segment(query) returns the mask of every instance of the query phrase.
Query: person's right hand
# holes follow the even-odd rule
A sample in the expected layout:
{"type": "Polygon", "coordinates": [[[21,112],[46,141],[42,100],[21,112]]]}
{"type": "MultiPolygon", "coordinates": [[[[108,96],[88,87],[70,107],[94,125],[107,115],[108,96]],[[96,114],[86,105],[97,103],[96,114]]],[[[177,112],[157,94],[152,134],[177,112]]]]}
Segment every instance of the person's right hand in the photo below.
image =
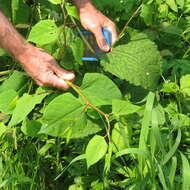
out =
{"type": "Polygon", "coordinates": [[[112,45],[117,39],[117,34],[115,25],[109,18],[104,15],[98,10],[89,2],[90,3],[86,3],[84,6],[80,7],[79,4],[78,4],[81,23],[85,29],[91,31],[94,35],[96,39],[97,43],[99,47],[102,51],[106,52],[110,51],[110,48],[105,39],[102,33],[102,31],[104,28],[109,30],[111,32],[112,36],[112,45]]]}
{"type": "Polygon", "coordinates": [[[56,61],[53,57],[43,50],[35,47],[31,45],[29,45],[25,52],[24,52],[17,57],[16,58],[23,66],[25,71],[34,79],[39,86],[51,86],[60,88],[65,90],[69,88],[68,84],[64,80],[73,81],[75,77],[74,72],[70,72],[65,70],[58,65],[56,61]]]}

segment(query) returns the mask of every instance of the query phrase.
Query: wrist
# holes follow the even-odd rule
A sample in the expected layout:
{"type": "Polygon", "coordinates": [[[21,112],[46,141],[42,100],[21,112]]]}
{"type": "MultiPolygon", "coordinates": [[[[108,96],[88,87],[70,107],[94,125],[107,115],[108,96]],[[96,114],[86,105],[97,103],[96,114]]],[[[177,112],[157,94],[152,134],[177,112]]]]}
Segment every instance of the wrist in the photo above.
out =
{"type": "Polygon", "coordinates": [[[26,42],[27,43],[22,44],[22,46],[17,48],[20,50],[13,55],[15,59],[16,60],[22,64],[26,61],[23,61],[30,56],[31,52],[33,52],[35,47],[31,44],[26,42]]]}

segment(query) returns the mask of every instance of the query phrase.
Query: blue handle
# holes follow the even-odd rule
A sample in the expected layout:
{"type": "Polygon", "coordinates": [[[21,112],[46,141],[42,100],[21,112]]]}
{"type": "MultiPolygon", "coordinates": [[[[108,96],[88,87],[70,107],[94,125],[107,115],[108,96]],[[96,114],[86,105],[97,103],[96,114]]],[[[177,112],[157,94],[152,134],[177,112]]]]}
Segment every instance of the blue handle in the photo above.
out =
{"type": "MultiPolygon", "coordinates": [[[[101,30],[103,31],[102,32],[108,45],[111,46],[112,44],[112,35],[110,31],[111,30],[109,30],[105,28],[101,30]]],[[[84,57],[83,56],[82,61],[93,61],[97,62],[98,60],[98,58],[94,57],[84,57]]],[[[80,31],[84,34],[88,34],[86,35],[91,34],[92,34],[92,33],[86,30],[82,30],[80,31]]],[[[104,52],[100,53],[103,54],[103,53],[104,52]]]]}
{"type": "Polygon", "coordinates": [[[109,30],[105,28],[102,30],[102,32],[105,38],[108,45],[111,46],[112,44],[112,35],[110,31],[111,30],[109,30]]]}

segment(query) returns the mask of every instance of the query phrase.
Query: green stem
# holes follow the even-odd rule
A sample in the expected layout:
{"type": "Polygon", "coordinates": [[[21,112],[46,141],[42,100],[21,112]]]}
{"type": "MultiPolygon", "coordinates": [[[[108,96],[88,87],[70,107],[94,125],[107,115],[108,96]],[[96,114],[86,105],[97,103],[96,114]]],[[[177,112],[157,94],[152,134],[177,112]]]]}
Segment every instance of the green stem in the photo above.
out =
{"type": "Polygon", "coordinates": [[[65,81],[68,85],[76,91],[79,95],[80,96],[81,96],[84,101],[86,105],[91,107],[96,111],[103,116],[104,116],[104,117],[106,120],[106,122],[109,117],[109,114],[107,114],[102,111],[97,107],[89,102],[89,101],[86,97],[82,92],[78,86],[69,81],[65,81]]]}
{"type": "Polygon", "coordinates": [[[73,21],[74,27],[75,25],[78,32],[85,44],[88,48],[93,54],[96,54],[94,50],[88,42],[82,33],[80,29],[76,23],[72,16],[70,16],[72,23],[73,21]]]}
{"type": "MultiPolygon", "coordinates": [[[[131,16],[123,28],[118,37],[117,41],[120,40],[123,36],[125,32],[125,31],[129,24],[132,20],[139,12],[141,10],[142,4],[141,4],[131,16]]],[[[111,46],[114,47],[115,43],[111,46]]]]}
{"type": "Polygon", "coordinates": [[[7,71],[2,71],[0,72],[0,76],[8,75],[9,74],[13,72],[13,70],[5,70],[7,71]]]}

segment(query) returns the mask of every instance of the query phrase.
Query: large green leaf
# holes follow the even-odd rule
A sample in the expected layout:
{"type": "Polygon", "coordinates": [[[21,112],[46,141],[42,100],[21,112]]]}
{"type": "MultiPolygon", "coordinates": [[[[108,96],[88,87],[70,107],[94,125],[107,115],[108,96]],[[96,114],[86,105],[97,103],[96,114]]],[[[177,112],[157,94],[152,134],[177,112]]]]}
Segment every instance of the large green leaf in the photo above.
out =
{"type": "Polygon", "coordinates": [[[9,126],[11,126],[15,125],[24,120],[27,115],[34,109],[35,105],[41,103],[43,99],[47,96],[47,93],[42,93],[44,94],[37,95],[33,95],[25,94],[19,99],[15,109],[14,108],[13,114],[11,120],[9,124],[9,126]]]}
{"type": "Polygon", "coordinates": [[[84,94],[91,103],[98,106],[101,105],[111,105],[112,103],[112,99],[121,99],[122,96],[120,91],[116,85],[109,78],[102,74],[96,73],[87,73],[84,78],[82,84],[81,88],[84,94]]]}
{"type": "Polygon", "coordinates": [[[29,35],[28,40],[29,41],[33,42],[39,45],[43,45],[51,43],[58,39],[58,28],[53,20],[43,20],[39,22],[34,26],[33,27],[29,35]]]}
{"type": "Polygon", "coordinates": [[[145,34],[139,33],[132,37],[130,42],[128,44],[124,45],[119,45],[118,47],[114,48],[112,52],[108,54],[105,55],[101,62],[101,64],[104,68],[105,70],[122,79],[125,79],[131,83],[135,85],[139,85],[145,88],[150,89],[154,89],[156,86],[161,73],[161,63],[162,63],[160,54],[155,44],[150,40],[149,40],[145,34]]]}
{"type": "Polygon", "coordinates": [[[99,161],[102,157],[106,154],[108,145],[107,144],[105,140],[102,136],[96,135],[95,135],[89,142],[86,149],[86,154],[87,166],[88,168],[99,161]]]}
{"type": "MultiPolygon", "coordinates": [[[[43,119],[45,124],[43,126],[40,131],[40,133],[43,133],[48,134],[54,136],[63,136],[73,125],[77,120],[81,119],[82,112],[83,108],[83,106],[73,95],[69,93],[64,94],[57,97],[51,102],[49,103],[44,112],[44,114],[43,119]]],[[[84,122],[80,121],[79,123],[81,124],[84,122]]]]}
{"type": "Polygon", "coordinates": [[[38,121],[34,120],[30,120],[26,118],[26,120],[24,120],[23,125],[22,123],[21,129],[24,134],[29,136],[34,137],[39,136],[37,135],[41,128],[42,124],[38,121]]]}
{"type": "Polygon", "coordinates": [[[112,103],[112,113],[117,116],[122,115],[128,115],[136,112],[140,110],[142,108],[139,106],[137,106],[127,101],[121,100],[113,100],[112,103]]]}
{"type": "Polygon", "coordinates": [[[16,91],[12,90],[8,90],[6,91],[2,91],[4,92],[0,93],[0,112],[7,113],[11,112],[10,111],[10,104],[16,99],[17,95],[16,91]]]}
{"type": "Polygon", "coordinates": [[[71,129],[70,138],[82,138],[96,133],[100,131],[101,129],[102,131],[102,126],[105,124],[101,121],[95,121],[91,119],[84,113],[85,114],[82,114],[80,118],[77,118],[73,124],[72,128],[71,129]]]}
{"type": "Polygon", "coordinates": [[[25,73],[24,72],[14,71],[13,73],[8,79],[4,81],[2,85],[0,85],[0,92],[7,90],[13,90],[17,91],[24,86],[27,80],[27,77],[25,73]]]}
{"type": "Polygon", "coordinates": [[[56,136],[74,138],[80,138],[96,133],[101,130],[102,130],[101,126],[104,125],[100,122],[98,122],[91,119],[87,116],[84,109],[84,105],[80,103],[80,101],[71,94],[70,93],[66,93],[55,98],[45,109],[43,118],[44,124],[41,129],[39,133],[39,134],[44,133],[52,136],[56,136]]]}

